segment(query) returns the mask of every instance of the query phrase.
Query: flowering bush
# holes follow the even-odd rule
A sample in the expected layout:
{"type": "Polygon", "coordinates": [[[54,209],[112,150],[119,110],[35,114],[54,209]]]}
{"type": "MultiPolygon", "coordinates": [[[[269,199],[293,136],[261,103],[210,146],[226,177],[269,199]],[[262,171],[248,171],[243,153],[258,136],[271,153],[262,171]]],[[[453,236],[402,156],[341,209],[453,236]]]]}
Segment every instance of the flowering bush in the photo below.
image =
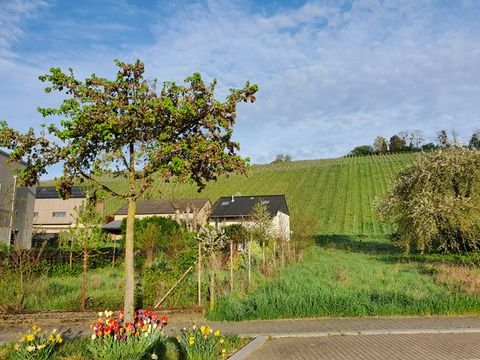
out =
{"type": "Polygon", "coordinates": [[[222,338],[219,330],[214,331],[210,326],[198,326],[194,324],[190,330],[184,329],[181,335],[178,339],[179,343],[185,354],[187,360],[216,360],[221,356],[225,355],[226,351],[223,347],[224,341],[223,336],[222,338]]]}
{"type": "Polygon", "coordinates": [[[128,322],[124,323],[124,316],[122,311],[118,312],[117,316],[113,316],[113,311],[106,311],[98,313],[99,317],[97,321],[91,325],[92,332],[91,342],[87,348],[95,359],[129,359],[133,360],[142,358],[148,353],[152,351],[155,346],[166,341],[167,337],[163,330],[168,321],[166,316],[160,318],[153,312],[146,310],[139,310],[135,312],[134,323],[128,322]]]}
{"type": "Polygon", "coordinates": [[[51,359],[55,358],[57,349],[63,341],[62,337],[55,328],[49,335],[47,332],[41,333],[41,328],[33,324],[31,331],[20,338],[15,346],[15,351],[13,354],[14,359],[24,360],[33,359],[51,359]]]}

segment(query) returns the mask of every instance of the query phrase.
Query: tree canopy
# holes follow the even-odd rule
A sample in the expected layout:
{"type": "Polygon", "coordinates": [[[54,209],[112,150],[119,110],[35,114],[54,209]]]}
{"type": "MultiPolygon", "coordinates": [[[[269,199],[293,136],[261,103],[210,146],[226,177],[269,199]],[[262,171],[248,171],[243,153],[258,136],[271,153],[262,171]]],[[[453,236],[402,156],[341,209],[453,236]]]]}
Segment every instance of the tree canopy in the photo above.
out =
{"type": "Polygon", "coordinates": [[[396,237],[402,247],[407,250],[431,251],[436,252],[462,252],[477,249],[480,243],[480,152],[476,150],[452,147],[420,155],[414,163],[400,172],[395,183],[387,195],[382,199],[377,201],[377,211],[381,218],[392,223],[396,231],[396,237]]]}
{"type": "Polygon", "coordinates": [[[32,129],[23,134],[9,127],[6,122],[0,122],[0,145],[11,150],[10,161],[25,160],[26,168],[18,175],[21,182],[27,186],[37,183],[40,177],[46,173],[49,166],[59,163],[63,163],[63,174],[57,181],[57,187],[62,197],[68,197],[73,184],[78,181],[88,181],[105,191],[128,201],[128,209],[125,251],[126,280],[125,291],[125,315],[127,320],[133,318],[134,269],[133,264],[133,241],[136,201],[150,187],[155,177],[168,181],[193,182],[201,189],[207,181],[216,180],[218,176],[232,172],[245,173],[247,163],[238,155],[239,144],[232,140],[233,128],[236,118],[236,105],[240,102],[254,102],[258,87],[247,82],[243,89],[232,89],[224,102],[218,101],[214,96],[216,81],[207,86],[198,72],[187,78],[184,85],[166,81],[157,90],[157,82],[144,79],[144,64],[138,60],[132,64],[115,61],[119,69],[115,79],[111,80],[93,75],[83,81],[76,79],[71,68],[66,73],[58,68],[52,68],[49,74],[40,76],[40,80],[48,84],[44,91],[64,93],[66,98],[58,108],[40,108],[39,112],[45,117],[60,117],[60,121],[44,124],[39,135],[32,129]],[[111,187],[100,176],[106,173],[127,179],[128,189],[122,193],[111,187]]]}

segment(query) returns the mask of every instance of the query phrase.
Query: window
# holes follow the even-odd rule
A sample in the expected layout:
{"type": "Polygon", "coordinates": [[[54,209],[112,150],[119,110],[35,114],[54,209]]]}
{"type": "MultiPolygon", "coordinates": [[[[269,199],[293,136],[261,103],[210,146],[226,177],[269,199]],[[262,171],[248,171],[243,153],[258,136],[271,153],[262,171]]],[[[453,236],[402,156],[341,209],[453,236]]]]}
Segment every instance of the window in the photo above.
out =
{"type": "Polygon", "coordinates": [[[64,211],[57,211],[52,213],[52,217],[66,217],[66,212],[64,211]]]}
{"type": "Polygon", "coordinates": [[[227,200],[226,202],[222,202],[221,205],[224,206],[229,205],[229,203],[227,200]]]}
{"type": "Polygon", "coordinates": [[[264,200],[260,203],[263,205],[267,205],[271,202],[268,200],[264,200]]]}
{"type": "Polygon", "coordinates": [[[34,218],[38,217],[39,215],[39,213],[35,211],[33,214],[34,218]]]}

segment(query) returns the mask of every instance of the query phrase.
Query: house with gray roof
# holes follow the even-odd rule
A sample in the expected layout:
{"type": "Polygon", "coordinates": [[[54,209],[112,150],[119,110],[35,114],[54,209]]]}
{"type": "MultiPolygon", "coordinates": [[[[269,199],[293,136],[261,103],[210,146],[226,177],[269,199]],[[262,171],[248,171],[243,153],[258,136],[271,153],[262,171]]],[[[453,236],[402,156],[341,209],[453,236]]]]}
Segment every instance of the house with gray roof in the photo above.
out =
{"type": "Polygon", "coordinates": [[[259,203],[265,206],[272,219],[272,227],[275,234],[279,239],[290,240],[290,228],[289,211],[286,199],[284,195],[256,195],[254,196],[225,196],[218,199],[214,205],[209,220],[209,224],[218,228],[224,227],[229,225],[240,224],[248,227],[252,225],[252,212],[255,205],[259,203]]]}
{"type": "MultiPolygon", "coordinates": [[[[211,202],[207,199],[178,199],[176,200],[138,200],[136,210],[136,218],[139,219],[152,216],[167,217],[177,221],[184,221],[192,230],[207,223],[208,218],[211,208],[211,202]]],[[[125,205],[114,214],[114,219],[102,228],[108,232],[119,234],[123,219],[127,217],[128,209],[128,205],[125,205]]]]}
{"type": "Polygon", "coordinates": [[[15,170],[26,167],[25,163],[19,162],[8,163],[9,154],[0,150],[0,243],[8,245],[17,245],[23,248],[31,248],[32,224],[34,208],[35,194],[35,187],[19,187],[15,170]]]}

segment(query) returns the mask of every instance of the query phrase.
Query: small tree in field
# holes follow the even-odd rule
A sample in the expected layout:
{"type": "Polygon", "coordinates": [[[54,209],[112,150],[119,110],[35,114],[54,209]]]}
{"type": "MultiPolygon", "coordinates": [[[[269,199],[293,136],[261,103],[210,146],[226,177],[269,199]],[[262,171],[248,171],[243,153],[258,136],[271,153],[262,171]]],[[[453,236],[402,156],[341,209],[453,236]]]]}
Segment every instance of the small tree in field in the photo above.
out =
{"type": "Polygon", "coordinates": [[[422,154],[414,163],[400,172],[393,187],[385,197],[376,203],[377,211],[381,218],[393,224],[400,244],[407,251],[411,249],[422,251],[460,252],[477,249],[480,242],[480,152],[468,149],[451,147],[438,151],[422,154]]]}
{"type": "Polygon", "coordinates": [[[194,182],[201,189],[207,181],[216,180],[219,175],[233,172],[246,173],[246,162],[237,153],[240,147],[232,138],[237,102],[254,102],[257,86],[247,83],[243,89],[232,89],[224,103],[214,99],[215,82],[206,86],[199,73],[185,79],[185,86],[166,81],[158,91],[155,81],[144,80],[144,65],[138,59],[133,65],[115,61],[119,68],[116,78],[112,80],[92,76],[82,81],[76,79],[71,68],[67,74],[56,68],[52,68],[49,74],[39,77],[41,81],[50,83],[44,90],[48,93],[53,91],[64,92],[67,97],[58,108],[38,109],[44,117],[53,116],[62,118],[59,124],[44,125],[41,133],[37,136],[32,128],[24,134],[9,128],[5,122],[0,122],[0,146],[12,149],[10,161],[25,160],[27,165],[20,175],[21,182],[27,186],[35,184],[51,164],[63,163],[63,176],[57,179],[57,187],[63,197],[68,197],[75,181],[88,181],[98,188],[128,202],[125,248],[125,294],[124,301],[125,321],[132,322],[134,311],[134,221],[136,210],[136,200],[142,196],[156,178],[166,181],[194,182]],[[122,192],[109,186],[109,177],[102,177],[105,173],[126,179],[127,189],[122,192]]]}
{"type": "Polygon", "coordinates": [[[84,207],[75,209],[76,213],[74,224],[69,230],[71,238],[71,248],[77,248],[81,249],[83,257],[83,270],[82,293],[82,298],[81,302],[82,310],[85,310],[86,306],[86,298],[87,276],[88,261],[89,251],[93,248],[97,247],[107,239],[101,228],[102,217],[96,210],[95,206],[91,201],[87,201],[84,207]]]}
{"type": "Polygon", "coordinates": [[[221,259],[220,256],[221,255],[220,251],[225,248],[227,237],[222,229],[220,232],[215,229],[207,227],[202,227],[198,233],[196,238],[200,245],[202,253],[208,256],[210,264],[210,296],[209,307],[210,311],[213,311],[215,307],[215,294],[216,290],[215,285],[215,271],[220,270],[221,259]]]}
{"type": "Polygon", "coordinates": [[[263,271],[267,270],[266,269],[266,258],[265,249],[270,243],[273,238],[272,216],[270,214],[266,205],[259,202],[253,206],[251,213],[251,217],[252,223],[250,227],[251,237],[255,240],[261,245],[262,249],[262,263],[263,271]]]}

